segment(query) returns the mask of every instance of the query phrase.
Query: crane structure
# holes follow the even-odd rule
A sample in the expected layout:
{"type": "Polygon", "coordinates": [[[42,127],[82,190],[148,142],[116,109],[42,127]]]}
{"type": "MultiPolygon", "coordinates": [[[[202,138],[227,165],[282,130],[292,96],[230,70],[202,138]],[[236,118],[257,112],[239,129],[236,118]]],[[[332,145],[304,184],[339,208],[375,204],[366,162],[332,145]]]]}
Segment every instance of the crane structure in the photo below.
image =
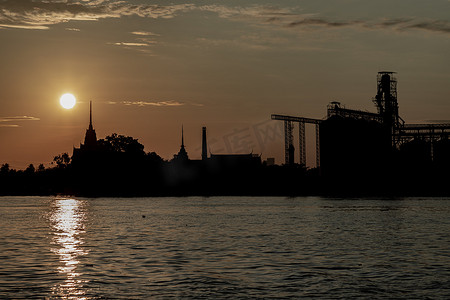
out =
{"type": "Polygon", "coordinates": [[[305,123],[315,124],[316,134],[316,167],[319,168],[320,166],[320,142],[319,133],[320,135],[319,125],[323,120],[283,115],[274,114],[270,115],[272,120],[280,120],[284,121],[285,147],[285,165],[294,165],[294,156],[295,148],[293,144],[294,139],[293,137],[294,123],[299,123],[299,149],[300,165],[306,165],[306,140],[305,123]]]}

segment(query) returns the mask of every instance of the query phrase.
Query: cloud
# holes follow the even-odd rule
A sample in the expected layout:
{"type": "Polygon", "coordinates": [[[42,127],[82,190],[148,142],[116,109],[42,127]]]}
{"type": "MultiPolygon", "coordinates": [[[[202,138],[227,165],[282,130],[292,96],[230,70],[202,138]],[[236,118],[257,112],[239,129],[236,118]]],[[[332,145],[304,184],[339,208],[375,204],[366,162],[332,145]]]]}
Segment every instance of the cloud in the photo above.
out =
{"type": "Polygon", "coordinates": [[[155,102],[137,101],[124,101],[122,102],[124,105],[131,106],[129,105],[144,106],[181,106],[186,104],[181,102],[175,101],[161,101],[155,102]]]}
{"type": "Polygon", "coordinates": [[[46,30],[50,28],[48,26],[34,25],[16,25],[4,24],[0,24],[0,28],[6,28],[21,29],[38,30],[46,30]]]}
{"type": "Polygon", "coordinates": [[[12,117],[0,117],[0,127],[7,127],[12,128],[21,127],[17,124],[3,124],[6,123],[14,122],[14,123],[22,121],[36,121],[40,120],[39,118],[30,116],[14,116],[12,117]]]}
{"type": "Polygon", "coordinates": [[[300,14],[293,12],[296,8],[281,8],[272,6],[260,5],[255,5],[244,7],[233,7],[221,5],[205,5],[197,7],[198,10],[217,13],[220,17],[229,19],[234,18],[242,19],[257,18],[263,20],[271,19],[276,18],[285,18],[298,17],[300,14]]]}
{"type": "Polygon", "coordinates": [[[30,116],[15,116],[13,117],[0,117],[0,122],[20,121],[35,121],[40,120],[39,118],[30,116]]]}
{"type": "Polygon", "coordinates": [[[400,31],[404,31],[414,29],[419,29],[432,32],[445,33],[450,33],[450,21],[432,20],[416,20],[411,18],[397,19],[390,19],[379,21],[363,21],[359,20],[343,21],[333,21],[325,19],[315,18],[308,18],[292,22],[285,25],[286,27],[315,28],[323,28],[356,27],[368,29],[392,29],[400,31]]]}
{"type": "Polygon", "coordinates": [[[260,5],[256,5],[245,7],[229,7],[221,5],[205,5],[195,8],[199,10],[217,13],[219,17],[234,20],[254,22],[261,24],[281,25],[283,27],[309,29],[355,27],[369,29],[386,28],[390,28],[401,31],[417,29],[440,33],[450,33],[450,22],[441,20],[423,20],[411,18],[403,18],[379,20],[344,20],[338,21],[325,18],[320,18],[318,14],[308,13],[300,13],[299,8],[283,8],[271,6],[260,5]]]}
{"type": "Polygon", "coordinates": [[[104,0],[90,1],[68,1],[46,0],[2,0],[0,3],[0,26],[3,27],[27,29],[48,29],[48,26],[55,24],[64,23],[75,20],[80,21],[96,21],[106,18],[117,18],[134,15],[145,18],[151,18],[155,19],[162,18],[173,18],[178,12],[187,11],[195,7],[191,4],[168,5],[166,6],[160,5],[138,4],[130,4],[125,1],[108,1],[104,0]]]}
{"type": "MultiPolygon", "coordinates": [[[[176,17],[180,14],[195,11],[214,13],[222,18],[234,21],[245,22],[258,25],[279,25],[283,28],[311,29],[356,27],[366,29],[386,29],[390,28],[401,31],[410,30],[421,30],[438,33],[450,34],[450,22],[442,20],[423,20],[410,18],[404,19],[372,20],[342,20],[338,21],[321,17],[317,14],[301,13],[300,7],[282,7],[263,5],[232,6],[215,4],[209,5],[181,4],[160,5],[154,4],[133,4],[127,1],[111,0],[96,0],[92,1],[80,0],[0,0],[0,28],[35,29],[48,29],[52,24],[66,23],[70,21],[96,21],[107,18],[120,18],[126,16],[135,16],[154,19],[167,19],[176,17]]],[[[159,36],[151,32],[143,31],[135,31],[131,33],[140,36],[159,36]]]]}
{"type": "Polygon", "coordinates": [[[160,36],[159,34],[151,33],[153,32],[139,31],[135,31],[130,33],[132,33],[132,34],[140,36],[160,36]]]}
{"type": "Polygon", "coordinates": [[[167,101],[123,101],[119,102],[113,101],[108,101],[107,103],[111,105],[115,105],[119,104],[120,105],[131,106],[148,107],[146,106],[167,107],[175,107],[189,105],[201,107],[205,105],[198,103],[192,103],[171,100],[167,101]]]}
{"type": "Polygon", "coordinates": [[[292,22],[287,25],[288,27],[307,26],[314,26],[335,27],[342,27],[346,26],[359,25],[363,23],[362,21],[349,21],[343,22],[331,21],[320,19],[303,19],[303,20],[292,22]]]}
{"type": "Polygon", "coordinates": [[[154,55],[152,51],[148,48],[152,45],[156,43],[156,41],[149,40],[145,39],[137,39],[137,41],[135,42],[122,42],[108,43],[117,46],[122,47],[129,50],[137,51],[151,56],[153,56],[154,55]]]}
{"type": "Polygon", "coordinates": [[[373,29],[392,29],[401,31],[418,29],[432,32],[450,34],[450,22],[441,20],[423,20],[411,18],[403,18],[379,20],[342,20],[338,21],[325,18],[320,18],[318,14],[308,13],[300,13],[300,9],[295,7],[289,8],[283,8],[272,6],[260,5],[256,5],[245,7],[230,7],[222,5],[206,5],[196,7],[198,10],[217,13],[219,17],[234,20],[263,24],[280,25],[287,28],[310,29],[356,27],[368,30],[373,29]]]}
{"type": "Polygon", "coordinates": [[[140,47],[147,47],[150,45],[146,43],[142,43],[126,42],[117,42],[113,44],[119,46],[123,46],[140,47]]]}
{"type": "Polygon", "coordinates": [[[16,128],[20,126],[16,124],[0,124],[0,128],[1,127],[16,128]]]}
{"type": "Polygon", "coordinates": [[[405,23],[412,21],[412,19],[410,18],[406,19],[403,18],[399,19],[395,19],[387,20],[380,22],[379,22],[378,26],[385,27],[390,27],[404,24],[405,23]]]}
{"type": "Polygon", "coordinates": [[[77,28],[65,28],[65,30],[71,31],[80,32],[81,30],[77,28]]]}
{"type": "Polygon", "coordinates": [[[419,29],[436,32],[444,33],[449,34],[450,32],[450,22],[446,21],[430,21],[428,22],[420,22],[413,24],[408,25],[403,28],[406,29],[419,29]]]}
{"type": "Polygon", "coordinates": [[[407,19],[398,19],[386,20],[376,23],[374,27],[389,28],[393,28],[397,30],[403,31],[413,29],[425,30],[426,31],[450,34],[450,21],[434,20],[416,20],[409,18],[407,19]]]}
{"type": "Polygon", "coordinates": [[[151,51],[147,49],[142,48],[144,47],[148,47],[157,44],[157,41],[150,38],[153,37],[160,36],[159,34],[151,33],[153,32],[139,31],[131,32],[131,33],[136,36],[135,39],[137,41],[131,42],[121,42],[111,43],[116,46],[121,46],[127,49],[130,49],[139,51],[144,53],[153,55],[151,51]]]}

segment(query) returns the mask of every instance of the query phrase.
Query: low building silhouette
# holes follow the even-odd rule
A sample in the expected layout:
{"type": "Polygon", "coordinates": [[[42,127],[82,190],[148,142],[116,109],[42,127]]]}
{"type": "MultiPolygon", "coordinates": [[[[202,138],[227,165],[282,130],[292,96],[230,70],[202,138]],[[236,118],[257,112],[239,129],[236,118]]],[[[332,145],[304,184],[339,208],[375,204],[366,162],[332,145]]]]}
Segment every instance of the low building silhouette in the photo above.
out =
{"type": "Polygon", "coordinates": [[[206,131],[206,127],[202,127],[202,153],[201,160],[193,160],[189,159],[184,143],[184,131],[182,126],[182,133],[181,146],[179,152],[175,155],[171,162],[176,163],[189,161],[191,166],[200,166],[212,168],[217,168],[225,170],[228,169],[233,169],[252,168],[261,166],[261,159],[260,155],[256,155],[252,153],[238,154],[215,154],[211,153],[209,157],[208,156],[207,140],[206,131]]]}
{"type": "Polygon", "coordinates": [[[232,193],[237,194],[246,190],[255,189],[254,178],[262,166],[261,157],[252,153],[238,154],[208,154],[206,130],[206,127],[202,127],[202,150],[201,159],[190,159],[188,155],[184,141],[184,130],[182,126],[182,137],[180,150],[168,164],[164,169],[165,180],[169,188],[174,192],[180,195],[191,194],[213,194],[217,193],[221,194],[232,193]]]}

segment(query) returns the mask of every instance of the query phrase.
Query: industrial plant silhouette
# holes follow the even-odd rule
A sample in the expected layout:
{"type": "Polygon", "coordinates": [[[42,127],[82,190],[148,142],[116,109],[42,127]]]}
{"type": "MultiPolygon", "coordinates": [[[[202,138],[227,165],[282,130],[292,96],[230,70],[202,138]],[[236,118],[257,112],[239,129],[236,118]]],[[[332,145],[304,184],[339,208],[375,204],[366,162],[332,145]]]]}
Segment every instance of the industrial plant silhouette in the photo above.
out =
{"type": "Polygon", "coordinates": [[[201,160],[190,159],[184,143],[184,127],[181,127],[181,148],[170,161],[166,161],[153,152],[145,154],[143,145],[135,138],[114,134],[98,141],[92,120],[92,101],[90,105],[90,118],[84,141],[79,148],[74,148],[72,158],[66,154],[55,157],[56,167],[47,170],[24,172],[13,172],[3,165],[0,174],[2,184],[0,194],[52,194],[60,193],[91,196],[121,196],[262,195],[449,195],[446,182],[450,179],[448,172],[450,168],[450,124],[406,124],[400,116],[397,98],[397,82],[394,72],[379,72],[377,78],[377,92],[373,100],[377,109],[376,113],[345,108],[340,102],[332,102],[328,105],[326,119],[318,119],[274,114],[271,119],[284,121],[285,141],[284,145],[285,161],[282,166],[263,164],[260,156],[252,153],[234,154],[208,154],[206,126],[201,131],[202,148],[201,160]],[[316,125],[316,168],[306,169],[306,146],[305,127],[307,123],[316,125]],[[299,163],[295,164],[295,150],[293,134],[296,123],[299,129],[299,163]]]}

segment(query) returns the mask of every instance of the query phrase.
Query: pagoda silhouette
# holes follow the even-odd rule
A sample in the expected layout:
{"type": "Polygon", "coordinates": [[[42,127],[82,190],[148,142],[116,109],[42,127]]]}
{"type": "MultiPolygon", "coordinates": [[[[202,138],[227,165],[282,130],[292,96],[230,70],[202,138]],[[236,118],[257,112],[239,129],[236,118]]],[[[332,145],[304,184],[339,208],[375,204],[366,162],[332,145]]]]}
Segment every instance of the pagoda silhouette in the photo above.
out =
{"type": "Polygon", "coordinates": [[[87,128],[86,131],[84,140],[84,144],[80,143],[80,147],[78,148],[73,147],[73,153],[72,160],[75,162],[93,153],[97,152],[98,148],[97,142],[97,138],[95,130],[93,127],[92,116],[92,101],[90,101],[90,114],[88,130],[87,128]]]}

